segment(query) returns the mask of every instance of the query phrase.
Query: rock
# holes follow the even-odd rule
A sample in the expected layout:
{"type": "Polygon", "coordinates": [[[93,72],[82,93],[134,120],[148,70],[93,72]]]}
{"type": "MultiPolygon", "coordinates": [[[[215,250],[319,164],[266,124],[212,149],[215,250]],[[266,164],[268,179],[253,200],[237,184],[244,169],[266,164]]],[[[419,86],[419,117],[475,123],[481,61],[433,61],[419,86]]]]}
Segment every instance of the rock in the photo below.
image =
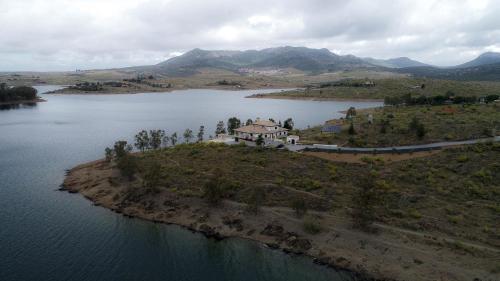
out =
{"type": "Polygon", "coordinates": [[[332,258],[329,264],[335,268],[339,268],[344,269],[350,268],[349,267],[351,263],[350,261],[343,257],[340,257],[334,260],[332,258]]]}
{"type": "Polygon", "coordinates": [[[286,240],[286,244],[290,247],[291,247],[295,250],[303,252],[307,251],[312,248],[312,245],[309,239],[301,238],[299,238],[295,236],[291,236],[286,240]]]}
{"type": "Polygon", "coordinates": [[[423,264],[423,261],[416,258],[413,259],[413,260],[415,264],[419,264],[417,265],[423,264]]]}
{"type": "Polygon", "coordinates": [[[316,264],[323,265],[327,265],[331,263],[331,257],[325,256],[323,257],[319,257],[314,259],[313,262],[316,264]]]}
{"type": "Polygon", "coordinates": [[[215,228],[213,228],[206,224],[201,224],[198,229],[201,233],[203,233],[206,237],[213,238],[220,240],[224,238],[221,234],[216,231],[215,232],[215,228]]]}
{"type": "Polygon", "coordinates": [[[232,215],[234,216],[228,215],[230,216],[226,216],[222,217],[222,221],[223,223],[231,228],[235,228],[238,231],[242,231],[243,229],[242,220],[240,217],[236,216],[232,215]]]}
{"type": "Polygon", "coordinates": [[[247,231],[246,235],[248,236],[252,236],[255,232],[255,229],[249,229],[251,230],[247,231]]]}
{"type": "Polygon", "coordinates": [[[283,227],[281,225],[275,224],[271,223],[273,224],[268,224],[262,232],[261,230],[261,234],[264,235],[277,237],[281,237],[283,235],[284,231],[283,227]]]}
{"type": "Polygon", "coordinates": [[[199,223],[203,223],[207,221],[209,217],[209,215],[208,214],[204,214],[204,215],[199,216],[197,220],[199,223]]]}
{"type": "Polygon", "coordinates": [[[267,246],[272,249],[278,249],[280,248],[279,244],[275,243],[266,243],[266,247],[267,246]]]}

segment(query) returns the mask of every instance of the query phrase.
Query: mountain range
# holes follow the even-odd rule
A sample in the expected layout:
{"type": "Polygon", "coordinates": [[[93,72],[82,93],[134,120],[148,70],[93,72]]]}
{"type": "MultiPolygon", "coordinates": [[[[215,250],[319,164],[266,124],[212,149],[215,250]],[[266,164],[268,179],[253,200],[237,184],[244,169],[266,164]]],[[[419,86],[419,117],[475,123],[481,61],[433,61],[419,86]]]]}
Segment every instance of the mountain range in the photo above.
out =
{"type": "Polygon", "coordinates": [[[315,49],[303,47],[293,47],[287,46],[257,50],[236,51],[218,50],[210,50],[194,49],[181,55],[152,66],[131,67],[137,71],[146,71],[175,76],[187,76],[195,74],[204,68],[213,68],[242,73],[265,69],[271,70],[284,69],[293,69],[312,74],[348,70],[364,69],[406,73],[418,76],[464,80],[500,80],[500,53],[485,53],[471,61],[457,66],[444,68],[432,66],[406,57],[394,58],[385,60],[370,58],[361,58],[351,55],[339,55],[331,52],[327,49],[315,49]]]}

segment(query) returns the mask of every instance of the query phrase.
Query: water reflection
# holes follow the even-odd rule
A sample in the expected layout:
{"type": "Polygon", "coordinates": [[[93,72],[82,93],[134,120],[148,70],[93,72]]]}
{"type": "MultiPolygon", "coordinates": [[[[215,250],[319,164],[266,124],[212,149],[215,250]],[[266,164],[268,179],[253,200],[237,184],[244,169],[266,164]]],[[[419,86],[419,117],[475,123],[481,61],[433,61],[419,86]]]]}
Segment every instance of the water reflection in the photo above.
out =
{"type": "Polygon", "coordinates": [[[0,104],[0,110],[5,110],[22,109],[32,109],[38,106],[36,102],[27,102],[25,103],[7,104],[0,104]]]}

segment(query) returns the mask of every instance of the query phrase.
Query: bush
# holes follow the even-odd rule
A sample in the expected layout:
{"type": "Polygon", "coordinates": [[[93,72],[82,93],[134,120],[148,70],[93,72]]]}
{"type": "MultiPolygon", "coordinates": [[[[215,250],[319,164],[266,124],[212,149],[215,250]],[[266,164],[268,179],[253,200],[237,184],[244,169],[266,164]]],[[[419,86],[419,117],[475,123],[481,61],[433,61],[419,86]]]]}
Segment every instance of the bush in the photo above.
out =
{"type": "Polygon", "coordinates": [[[247,208],[250,212],[254,213],[258,213],[260,209],[260,208],[264,201],[266,196],[264,188],[261,186],[256,186],[252,188],[250,195],[247,200],[247,208]]]}
{"type": "Polygon", "coordinates": [[[307,212],[307,206],[305,200],[302,198],[296,198],[292,203],[292,207],[296,213],[297,217],[303,217],[307,212]]]}
{"type": "Polygon", "coordinates": [[[123,176],[127,177],[130,181],[134,179],[134,176],[137,170],[137,161],[136,157],[133,156],[128,153],[127,153],[118,158],[117,161],[117,166],[119,169],[122,175],[123,176]]]}
{"type": "Polygon", "coordinates": [[[310,217],[308,217],[304,219],[303,225],[303,229],[306,233],[314,235],[319,233],[323,231],[323,229],[321,225],[317,219],[310,217]]]}
{"type": "Polygon", "coordinates": [[[224,194],[223,190],[222,173],[219,169],[217,169],[205,184],[203,188],[203,196],[207,202],[211,205],[215,206],[219,204],[222,199],[224,194]]]}

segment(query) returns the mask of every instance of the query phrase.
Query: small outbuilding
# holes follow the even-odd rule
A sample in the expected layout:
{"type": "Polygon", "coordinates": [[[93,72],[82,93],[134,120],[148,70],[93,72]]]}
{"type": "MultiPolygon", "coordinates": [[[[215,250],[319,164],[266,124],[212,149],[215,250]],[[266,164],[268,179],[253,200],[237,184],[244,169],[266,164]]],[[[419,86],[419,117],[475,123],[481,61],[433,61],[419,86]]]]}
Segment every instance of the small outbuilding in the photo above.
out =
{"type": "Polygon", "coordinates": [[[287,144],[296,145],[299,141],[299,136],[295,135],[291,135],[287,136],[286,140],[287,144]]]}

